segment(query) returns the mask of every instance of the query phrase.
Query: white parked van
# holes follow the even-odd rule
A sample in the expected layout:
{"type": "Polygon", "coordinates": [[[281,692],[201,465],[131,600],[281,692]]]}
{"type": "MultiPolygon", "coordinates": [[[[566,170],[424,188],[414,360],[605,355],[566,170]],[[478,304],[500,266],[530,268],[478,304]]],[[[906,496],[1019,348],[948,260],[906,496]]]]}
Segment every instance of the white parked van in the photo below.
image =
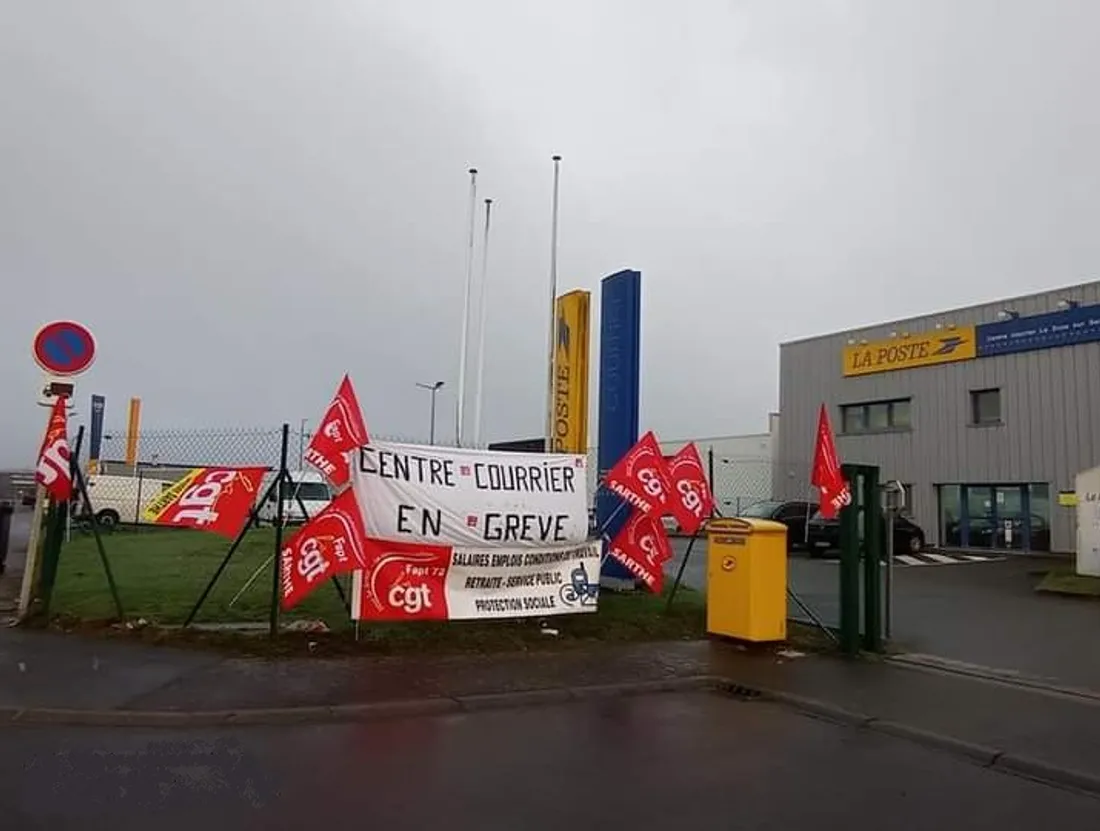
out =
{"type": "MultiPolygon", "coordinates": [[[[286,524],[298,524],[317,514],[330,502],[332,495],[329,487],[319,472],[308,470],[288,472],[292,483],[290,487],[285,489],[283,515],[286,524]]],[[[258,511],[260,521],[267,523],[274,523],[277,517],[278,490],[272,490],[258,511]]],[[[264,487],[270,484],[274,475],[266,478],[264,487]]]]}
{"type": "MultiPolygon", "coordinates": [[[[86,484],[93,514],[101,527],[113,527],[121,523],[135,523],[144,522],[141,515],[143,509],[172,482],[146,477],[98,474],[88,476],[86,484]]],[[[85,510],[81,500],[75,500],[73,507],[78,514],[85,510]]]]}

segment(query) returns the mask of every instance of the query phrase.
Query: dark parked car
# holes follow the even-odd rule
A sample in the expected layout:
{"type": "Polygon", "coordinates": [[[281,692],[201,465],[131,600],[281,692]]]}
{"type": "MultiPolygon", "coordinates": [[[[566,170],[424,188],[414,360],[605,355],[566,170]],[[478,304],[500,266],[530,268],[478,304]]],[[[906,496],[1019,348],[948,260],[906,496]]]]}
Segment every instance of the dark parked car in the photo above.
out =
{"type": "MultiPolygon", "coordinates": [[[[971,516],[968,521],[967,546],[974,548],[987,548],[1003,550],[1027,550],[1043,552],[1050,550],[1050,531],[1049,524],[1045,518],[1036,514],[1031,514],[1029,527],[1025,525],[1024,518],[1019,516],[996,521],[990,516],[971,516]],[[1011,534],[1006,533],[1006,526],[1011,530],[1011,534]]],[[[954,547],[963,547],[963,525],[958,519],[949,519],[944,522],[945,544],[954,547]]]]}
{"type": "MultiPolygon", "coordinates": [[[[830,551],[837,551],[840,546],[840,524],[838,518],[826,519],[816,511],[808,523],[808,539],[811,556],[820,556],[830,551]]],[[[919,553],[925,547],[925,535],[923,530],[908,518],[899,515],[894,518],[894,541],[893,545],[894,555],[919,553]]],[[[883,533],[885,533],[885,515],[880,511],[878,517],[883,524],[883,533]]]]}
{"type": "Polygon", "coordinates": [[[738,516],[742,518],[752,518],[769,520],[782,523],[788,527],[787,542],[788,550],[805,545],[807,520],[816,510],[816,505],[805,501],[768,501],[756,502],[739,512],[738,516]]]}

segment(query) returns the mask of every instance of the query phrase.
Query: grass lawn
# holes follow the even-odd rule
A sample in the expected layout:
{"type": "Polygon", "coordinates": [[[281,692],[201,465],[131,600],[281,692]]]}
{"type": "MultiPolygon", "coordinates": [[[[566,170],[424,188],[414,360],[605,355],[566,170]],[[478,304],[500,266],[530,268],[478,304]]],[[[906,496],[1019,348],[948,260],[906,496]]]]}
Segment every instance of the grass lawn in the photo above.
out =
{"type": "MultiPolygon", "coordinates": [[[[139,530],[121,530],[101,536],[127,619],[143,618],[156,625],[182,624],[228,550],[231,542],[216,535],[196,531],[143,528],[139,530]]],[[[231,607],[229,603],[274,551],[274,532],[268,528],[249,531],[199,612],[197,622],[259,622],[268,620],[272,591],[272,563],[268,563],[249,587],[231,607]]],[[[50,611],[82,620],[101,620],[115,617],[114,605],[92,534],[74,534],[71,542],[63,547],[50,611]]],[[[321,619],[334,628],[348,618],[333,587],[322,587],[285,617],[289,619],[321,619]]]]}
{"type": "MultiPolygon", "coordinates": [[[[539,618],[489,622],[473,621],[363,624],[358,644],[346,635],[353,627],[334,587],[321,586],[282,620],[323,620],[334,634],[329,636],[286,634],[281,647],[263,646],[264,653],[294,651],[294,642],[325,643],[324,651],[414,652],[419,651],[495,651],[568,642],[679,640],[705,636],[705,603],[702,594],[682,586],[668,614],[664,613],[666,597],[641,592],[601,594],[597,613],[545,617],[544,626],[557,630],[557,636],[545,634],[539,618]]],[[[145,638],[219,643],[256,652],[267,639],[208,633],[178,633],[168,629],[183,622],[231,544],[213,534],[184,530],[121,530],[102,536],[127,619],[143,618],[153,626],[145,638]]],[[[196,622],[267,622],[272,593],[272,568],[270,564],[231,607],[229,602],[273,553],[273,529],[253,529],[246,536],[199,613],[196,622]]],[[[92,535],[75,535],[62,551],[51,609],[67,625],[85,626],[115,617],[113,603],[92,535]]]]}
{"type": "Polygon", "coordinates": [[[1100,598],[1100,578],[1078,575],[1072,566],[1050,570],[1036,588],[1036,591],[1076,596],[1100,598]]]}

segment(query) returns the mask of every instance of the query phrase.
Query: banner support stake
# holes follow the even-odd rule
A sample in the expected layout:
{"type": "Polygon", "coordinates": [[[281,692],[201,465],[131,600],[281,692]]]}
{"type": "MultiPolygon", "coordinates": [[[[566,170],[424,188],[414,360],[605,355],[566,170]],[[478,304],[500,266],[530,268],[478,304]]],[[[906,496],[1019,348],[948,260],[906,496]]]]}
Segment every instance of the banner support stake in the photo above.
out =
{"type": "Polygon", "coordinates": [[[189,628],[234,554],[253,525],[259,522],[258,508],[267,500],[278,481],[276,477],[263,492],[257,503],[251,508],[248,520],[239,532],[192,609],[183,623],[184,628],[189,628]]]}
{"type": "MultiPolygon", "coordinates": [[[[90,525],[97,549],[98,554],[104,569],[107,580],[112,596],[119,621],[126,619],[115,579],[106,552],[97,522],[93,513],[90,525]]],[[[84,475],[78,463],[74,465],[75,480],[84,503],[90,508],[91,504],[84,475]]]]}
{"type": "Polygon", "coordinates": [[[285,518],[284,491],[290,477],[287,467],[287,463],[289,439],[289,424],[284,423],[282,429],[281,451],[279,473],[277,480],[277,498],[276,523],[274,545],[274,560],[269,628],[269,636],[272,640],[277,636],[279,624],[280,569],[279,558],[281,552],[283,535],[283,527],[285,518]]]}
{"type": "Polygon", "coordinates": [[[664,612],[667,616],[669,612],[681,582],[687,564],[699,535],[701,527],[692,535],[686,551],[677,573],[665,607],[664,612]]]}
{"type": "MultiPolygon", "coordinates": [[[[57,536],[51,541],[47,530],[47,543],[42,564],[41,586],[43,607],[43,616],[48,626],[50,608],[61,551],[61,539],[57,536]]],[[[64,542],[68,542],[69,521],[72,511],[72,493],[70,499],[56,505],[60,516],[54,520],[60,526],[60,530],[54,529],[55,534],[66,537],[64,542]]],[[[84,426],[80,426],[69,458],[69,470],[70,482],[75,483],[75,467],[78,463],[83,443],[84,426]]],[[[74,484],[72,490],[77,490],[74,484]]],[[[49,529],[49,519],[47,523],[49,529]]]]}

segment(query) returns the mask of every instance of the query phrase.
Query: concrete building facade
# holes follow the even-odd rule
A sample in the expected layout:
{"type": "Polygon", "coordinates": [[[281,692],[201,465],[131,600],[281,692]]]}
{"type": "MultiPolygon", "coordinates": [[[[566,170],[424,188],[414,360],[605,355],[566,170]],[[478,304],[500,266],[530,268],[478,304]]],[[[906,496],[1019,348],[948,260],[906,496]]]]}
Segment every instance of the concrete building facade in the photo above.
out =
{"type": "Polygon", "coordinates": [[[1058,492],[1073,492],[1076,473],[1100,464],[1100,281],[780,345],[780,407],[782,430],[777,437],[773,489],[780,498],[805,498],[818,410],[823,402],[829,412],[842,461],[879,465],[884,478],[900,480],[909,487],[911,517],[925,529],[928,540],[942,546],[1020,551],[1072,551],[1075,546],[1075,511],[1058,492]]]}

